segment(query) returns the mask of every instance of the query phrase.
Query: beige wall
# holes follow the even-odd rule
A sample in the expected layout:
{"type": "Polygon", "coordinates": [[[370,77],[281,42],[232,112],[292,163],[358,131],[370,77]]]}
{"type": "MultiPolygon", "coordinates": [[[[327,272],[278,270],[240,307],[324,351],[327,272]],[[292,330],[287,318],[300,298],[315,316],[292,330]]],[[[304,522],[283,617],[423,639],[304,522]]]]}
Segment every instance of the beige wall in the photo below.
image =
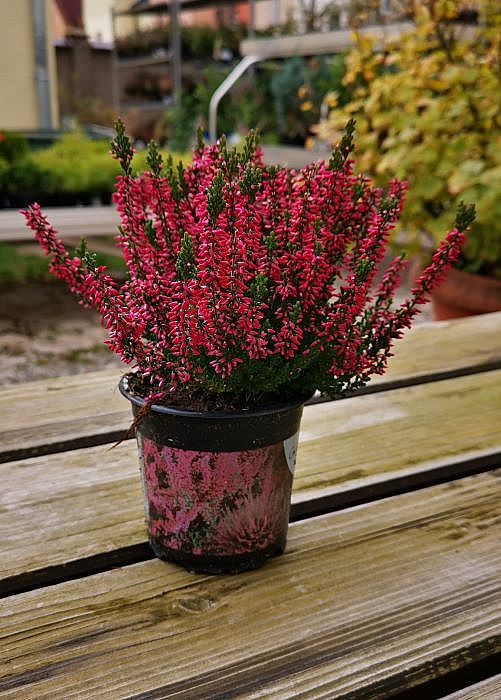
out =
{"type": "MultiPolygon", "coordinates": [[[[0,129],[27,130],[38,129],[40,125],[37,89],[35,78],[35,60],[32,21],[32,0],[17,0],[13,2],[2,0],[0,4],[0,129]]],[[[51,0],[45,0],[46,8],[46,23],[48,35],[48,56],[50,93],[52,117],[52,126],[58,128],[59,118],[57,108],[57,88],[55,70],[55,57],[50,37],[52,23],[50,14],[52,10],[51,0]]]]}

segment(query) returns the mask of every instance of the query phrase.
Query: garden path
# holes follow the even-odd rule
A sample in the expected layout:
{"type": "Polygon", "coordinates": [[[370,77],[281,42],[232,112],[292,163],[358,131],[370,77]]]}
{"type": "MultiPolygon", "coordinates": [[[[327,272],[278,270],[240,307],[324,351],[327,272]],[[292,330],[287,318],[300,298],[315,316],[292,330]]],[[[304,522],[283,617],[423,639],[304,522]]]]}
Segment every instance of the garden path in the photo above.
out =
{"type": "Polygon", "coordinates": [[[88,309],[83,309],[61,284],[53,282],[32,282],[14,283],[0,288],[0,385],[96,370],[121,365],[120,361],[112,355],[102,343],[106,335],[100,323],[97,313],[88,309]]]}

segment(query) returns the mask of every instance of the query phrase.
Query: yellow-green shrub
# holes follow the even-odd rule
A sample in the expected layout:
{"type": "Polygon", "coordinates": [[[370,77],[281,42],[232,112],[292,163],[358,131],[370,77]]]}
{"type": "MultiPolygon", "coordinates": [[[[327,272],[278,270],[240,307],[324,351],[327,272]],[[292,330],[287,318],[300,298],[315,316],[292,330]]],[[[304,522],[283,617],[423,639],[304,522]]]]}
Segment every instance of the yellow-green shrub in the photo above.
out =
{"type": "Polygon", "coordinates": [[[112,187],[114,179],[119,172],[119,167],[107,154],[105,145],[99,140],[92,140],[79,133],[72,133],[64,135],[49,148],[33,152],[30,157],[31,162],[43,170],[52,173],[52,191],[57,192],[84,192],[90,194],[98,194],[102,192],[109,192],[112,187]]]}
{"type": "MultiPolygon", "coordinates": [[[[63,134],[55,143],[46,148],[30,152],[10,165],[0,158],[0,189],[2,184],[8,193],[28,197],[42,198],[46,195],[65,194],[83,195],[89,199],[100,196],[107,198],[113,190],[115,179],[120,171],[118,164],[109,155],[106,141],[90,139],[80,132],[63,134]]],[[[137,152],[134,157],[134,167],[139,170],[145,168],[145,152],[137,152]]]]}
{"type": "Polygon", "coordinates": [[[501,277],[501,83],[500,48],[501,8],[495,1],[483,0],[480,24],[474,28],[465,28],[453,22],[455,3],[445,0],[415,0],[415,29],[378,49],[370,38],[357,36],[356,45],[346,58],[347,71],[343,82],[352,92],[352,100],[342,108],[337,106],[335,93],[328,98],[332,107],[327,121],[319,127],[320,134],[332,142],[336,141],[348,117],[356,117],[360,167],[377,179],[385,181],[394,176],[408,180],[410,185],[402,220],[409,247],[416,247],[422,233],[437,235],[451,224],[458,201],[476,202],[477,218],[468,237],[461,264],[467,270],[501,277]]]}

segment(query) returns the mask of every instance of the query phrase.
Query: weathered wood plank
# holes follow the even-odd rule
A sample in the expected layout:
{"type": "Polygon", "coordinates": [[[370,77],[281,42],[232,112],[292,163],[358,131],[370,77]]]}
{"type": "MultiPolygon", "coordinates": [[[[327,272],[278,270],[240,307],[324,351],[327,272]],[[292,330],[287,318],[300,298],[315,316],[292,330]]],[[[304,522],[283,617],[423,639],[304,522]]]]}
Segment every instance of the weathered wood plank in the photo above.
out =
{"type": "Polygon", "coordinates": [[[501,474],[499,470],[344,511],[293,524],[287,553],[266,565],[263,569],[236,577],[198,577],[156,560],[16,596],[2,601],[0,609],[0,697],[43,700],[98,697],[147,699],[162,698],[319,698],[345,700],[384,698],[457,670],[501,651],[501,554],[499,543],[501,474]]]}
{"type": "Polygon", "coordinates": [[[27,457],[31,455],[45,454],[75,447],[100,444],[118,440],[124,433],[131,421],[130,405],[120,394],[117,387],[121,372],[114,369],[97,372],[55,378],[8,386],[0,389],[0,462],[27,457]]]}
{"type": "Polygon", "coordinates": [[[396,342],[394,355],[390,360],[386,374],[380,377],[374,377],[369,386],[381,383],[387,386],[389,383],[407,385],[426,379],[434,380],[438,376],[457,376],[462,373],[468,373],[477,368],[501,368],[501,312],[448,321],[434,322],[415,326],[403,338],[396,342]]]}
{"type": "Polygon", "coordinates": [[[499,700],[501,697],[501,675],[497,675],[470,687],[444,697],[443,700],[499,700]]]}
{"type": "MultiPolygon", "coordinates": [[[[86,374],[8,386],[0,390],[0,462],[117,440],[130,422],[130,408],[116,388],[120,373],[117,369],[86,374]]],[[[428,324],[414,328],[400,342],[386,375],[374,379],[367,388],[369,393],[397,384],[408,385],[438,376],[450,375],[454,376],[480,368],[501,366],[501,312],[450,322],[428,324]]]]}
{"type": "MultiPolygon", "coordinates": [[[[50,207],[44,208],[44,212],[63,240],[85,237],[111,235],[116,234],[120,219],[114,206],[89,206],[87,207],[50,207]]],[[[34,240],[34,234],[26,225],[24,217],[17,210],[0,210],[0,241],[21,241],[34,240]]]]}
{"type": "MultiPolygon", "coordinates": [[[[294,514],[310,514],[369,500],[442,479],[456,477],[476,470],[475,460],[483,460],[482,467],[491,467],[501,452],[501,370],[362,397],[306,407],[303,418],[293,496],[294,514]]],[[[130,441],[112,449],[102,446],[7,463],[1,466],[2,486],[0,497],[0,590],[9,591],[24,589],[34,571],[141,544],[145,539],[135,443],[130,441]]],[[[63,574],[48,571],[48,581],[63,574]]]]}

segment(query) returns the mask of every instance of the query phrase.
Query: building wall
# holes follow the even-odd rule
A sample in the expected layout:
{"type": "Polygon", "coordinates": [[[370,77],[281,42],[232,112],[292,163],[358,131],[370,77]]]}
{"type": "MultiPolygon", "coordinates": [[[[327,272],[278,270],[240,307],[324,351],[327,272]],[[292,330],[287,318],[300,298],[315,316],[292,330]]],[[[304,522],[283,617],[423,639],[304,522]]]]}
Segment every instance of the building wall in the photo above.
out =
{"type": "Polygon", "coordinates": [[[61,116],[78,116],[87,101],[95,101],[104,108],[108,110],[116,106],[118,97],[115,93],[115,88],[113,80],[114,72],[114,51],[110,48],[97,48],[90,43],[85,36],[74,36],[67,37],[64,43],[59,43],[56,48],[58,81],[59,85],[59,104],[61,116]]]}
{"type": "MultiPolygon", "coordinates": [[[[40,128],[40,120],[36,82],[35,53],[32,22],[32,0],[17,0],[13,2],[0,2],[0,129],[13,130],[34,130],[40,128]]],[[[57,89],[55,73],[55,58],[51,40],[51,7],[50,0],[41,0],[45,3],[46,15],[48,64],[52,126],[57,127],[59,123],[57,100],[57,89]]]]}

